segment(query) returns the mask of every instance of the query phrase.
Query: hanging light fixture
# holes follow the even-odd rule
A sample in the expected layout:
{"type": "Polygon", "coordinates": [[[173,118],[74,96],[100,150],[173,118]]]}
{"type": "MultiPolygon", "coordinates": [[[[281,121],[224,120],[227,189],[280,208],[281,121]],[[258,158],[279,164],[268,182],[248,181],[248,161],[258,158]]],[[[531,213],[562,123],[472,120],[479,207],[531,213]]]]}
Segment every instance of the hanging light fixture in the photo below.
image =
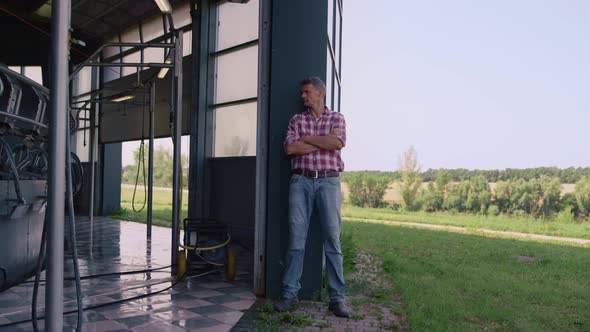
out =
{"type": "Polygon", "coordinates": [[[154,0],[162,13],[166,13],[167,14],[172,12],[172,9],[168,0],[154,0]]]}
{"type": "MultiPolygon", "coordinates": [[[[167,74],[170,68],[164,67],[162,68],[161,68],[157,76],[159,79],[163,79],[167,74]]],[[[171,60],[170,59],[166,59],[165,62],[167,64],[171,64],[171,60]]]]}
{"type": "Polygon", "coordinates": [[[110,100],[113,102],[120,102],[132,99],[135,97],[132,95],[123,95],[121,96],[116,97],[110,100]]]}

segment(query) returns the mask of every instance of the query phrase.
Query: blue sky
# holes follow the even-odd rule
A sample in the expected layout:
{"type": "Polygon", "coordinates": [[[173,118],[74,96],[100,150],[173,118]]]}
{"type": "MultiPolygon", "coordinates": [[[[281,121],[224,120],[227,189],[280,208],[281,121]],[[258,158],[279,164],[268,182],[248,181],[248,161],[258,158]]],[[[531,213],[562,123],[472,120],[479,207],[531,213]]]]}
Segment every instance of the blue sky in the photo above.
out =
{"type": "Polygon", "coordinates": [[[548,166],[567,167],[590,166],[590,28],[590,1],[580,0],[477,0],[381,0],[365,1],[349,0],[344,2],[343,43],[343,86],[342,111],[347,119],[347,145],[344,154],[347,170],[395,170],[402,152],[413,143],[417,151],[422,168],[451,168],[492,169],[548,166]]]}

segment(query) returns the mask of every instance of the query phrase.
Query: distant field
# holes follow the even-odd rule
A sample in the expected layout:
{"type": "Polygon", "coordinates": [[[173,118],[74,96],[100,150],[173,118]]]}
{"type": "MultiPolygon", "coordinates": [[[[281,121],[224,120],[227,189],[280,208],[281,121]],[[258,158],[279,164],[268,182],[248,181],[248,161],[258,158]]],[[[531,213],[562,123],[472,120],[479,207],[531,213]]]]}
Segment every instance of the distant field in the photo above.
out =
{"type": "MultiPolygon", "coordinates": [[[[400,191],[399,184],[401,183],[395,182],[390,184],[384,195],[384,200],[388,202],[397,202],[401,201],[400,191]]],[[[561,184],[561,194],[563,195],[569,193],[575,192],[575,184],[561,184]]],[[[349,191],[348,184],[342,181],[342,188],[343,198],[348,201],[349,191]]],[[[493,192],[496,186],[496,183],[489,183],[489,184],[493,192]]],[[[427,188],[428,184],[427,182],[423,182],[421,188],[423,189],[427,188]]]]}

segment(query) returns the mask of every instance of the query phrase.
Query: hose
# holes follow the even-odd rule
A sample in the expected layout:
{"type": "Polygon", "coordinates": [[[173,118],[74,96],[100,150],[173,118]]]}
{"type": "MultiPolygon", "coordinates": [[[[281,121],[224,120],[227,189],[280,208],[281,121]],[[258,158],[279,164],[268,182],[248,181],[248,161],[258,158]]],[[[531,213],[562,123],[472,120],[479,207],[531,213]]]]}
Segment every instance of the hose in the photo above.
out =
{"type": "MultiPolygon", "coordinates": [[[[167,266],[151,269],[137,270],[120,272],[116,272],[99,274],[85,276],[81,276],[79,280],[85,280],[109,276],[128,275],[146,273],[151,273],[156,272],[169,273],[169,271],[160,271],[166,269],[173,267],[171,266],[173,265],[169,265],[167,266]]],[[[74,280],[76,279],[71,277],[69,278],[64,278],[64,281],[69,280],[74,280]]],[[[32,281],[26,281],[22,283],[29,283],[32,281]]],[[[46,280],[40,280],[40,282],[46,282],[46,280]]]]}
{"type": "Polygon", "coordinates": [[[70,156],[71,158],[68,164],[71,165],[70,168],[73,169],[73,177],[72,181],[74,189],[73,190],[73,195],[75,196],[79,194],[82,189],[84,182],[84,171],[80,160],[78,156],[74,153],[70,151],[70,156]],[[72,164],[71,160],[75,161],[72,164]]]}
{"type": "Polygon", "coordinates": [[[197,256],[206,263],[216,266],[225,266],[225,264],[223,263],[219,263],[210,261],[204,257],[199,254],[195,252],[196,257],[197,256]]]}
{"type": "Polygon", "coordinates": [[[218,249],[228,245],[231,240],[231,237],[228,233],[226,241],[220,244],[214,246],[206,247],[193,247],[181,244],[178,245],[183,248],[183,249],[196,251],[211,250],[218,249]]]}
{"type": "MultiPolygon", "coordinates": [[[[68,135],[66,135],[66,149],[67,163],[68,167],[66,167],[67,188],[68,204],[68,212],[69,216],[68,218],[70,225],[69,232],[72,251],[72,261],[74,269],[75,282],[77,303],[78,307],[78,313],[76,331],[78,332],[82,330],[83,315],[82,298],[78,260],[77,248],[75,234],[76,234],[75,227],[75,217],[73,197],[74,195],[73,191],[72,164],[71,141],[70,135],[73,129],[69,127],[68,135]]],[[[79,164],[79,160],[76,155],[77,160],[79,164]]]]}
{"type": "Polygon", "coordinates": [[[147,200],[146,172],[145,157],[144,131],[145,125],[145,94],[144,97],[144,102],[142,110],[142,127],[141,134],[142,137],[139,149],[138,158],[136,179],[134,189],[132,200],[132,208],[135,213],[140,213],[145,208],[147,200]],[[143,165],[143,178],[144,200],[140,209],[136,209],[135,204],[135,200],[139,179],[139,174],[141,165],[143,165]]]}
{"type": "MultiPolygon", "coordinates": [[[[219,271],[219,269],[213,269],[215,270],[208,271],[198,275],[191,276],[186,279],[186,273],[180,278],[175,281],[172,285],[168,287],[158,291],[139,295],[132,297],[114,301],[91,306],[83,307],[82,310],[86,310],[95,309],[111,305],[122,303],[147,297],[159,294],[166,291],[171,289],[177,285],[180,280],[187,279],[191,279],[200,277],[219,271]]],[[[30,318],[29,320],[23,320],[0,325],[0,329],[4,328],[11,327],[21,324],[31,322],[30,318]]],[[[63,313],[65,315],[71,314],[80,311],[75,309],[63,313]]],[[[44,315],[43,317],[39,317],[39,319],[45,319],[44,315]]]]}
{"type": "Polygon", "coordinates": [[[132,208],[134,212],[138,213],[142,212],[146,205],[147,197],[146,177],[145,174],[146,173],[145,166],[145,151],[144,142],[142,138],[139,149],[138,158],[138,165],[136,179],[133,193],[132,202],[132,208]],[[140,209],[136,209],[135,204],[135,200],[138,184],[139,183],[140,165],[143,165],[143,178],[144,196],[144,200],[140,209]]]}
{"type": "Polygon", "coordinates": [[[10,166],[12,170],[12,174],[14,179],[14,183],[17,199],[19,204],[24,204],[26,203],[22,194],[20,185],[20,181],[18,171],[13,157],[12,150],[9,144],[2,139],[0,139],[0,143],[3,147],[5,151],[4,151],[10,166]]]}
{"type": "Polygon", "coordinates": [[[45,250],[47,233],[46,227],[48,218],[46,213],[44,220],[41,241],[40,250],[37,263],[35,275],[34,285],[32,299],[32,306],[31,310],[33,329],[34,331],[38,331],[37,314],[37,304],[38,292],[40,280],[40,274],[42,269],[43,263],[44,258],[43,258],[45,250]]]}

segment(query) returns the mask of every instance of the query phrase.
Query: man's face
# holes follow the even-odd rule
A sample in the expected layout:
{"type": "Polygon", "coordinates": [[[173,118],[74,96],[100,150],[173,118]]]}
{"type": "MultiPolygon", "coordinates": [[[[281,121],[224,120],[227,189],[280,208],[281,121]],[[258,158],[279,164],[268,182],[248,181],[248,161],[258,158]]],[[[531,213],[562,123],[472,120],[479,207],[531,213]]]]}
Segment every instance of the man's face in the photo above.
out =
{"type": "Polygon", "coordinates": [[[317,88],[311,84],[306,84],[301,87],[301,98],[305,107],[312,107],[318,105],[323,101],[324,97],[324,93],[321,89],[317,88]]]}

